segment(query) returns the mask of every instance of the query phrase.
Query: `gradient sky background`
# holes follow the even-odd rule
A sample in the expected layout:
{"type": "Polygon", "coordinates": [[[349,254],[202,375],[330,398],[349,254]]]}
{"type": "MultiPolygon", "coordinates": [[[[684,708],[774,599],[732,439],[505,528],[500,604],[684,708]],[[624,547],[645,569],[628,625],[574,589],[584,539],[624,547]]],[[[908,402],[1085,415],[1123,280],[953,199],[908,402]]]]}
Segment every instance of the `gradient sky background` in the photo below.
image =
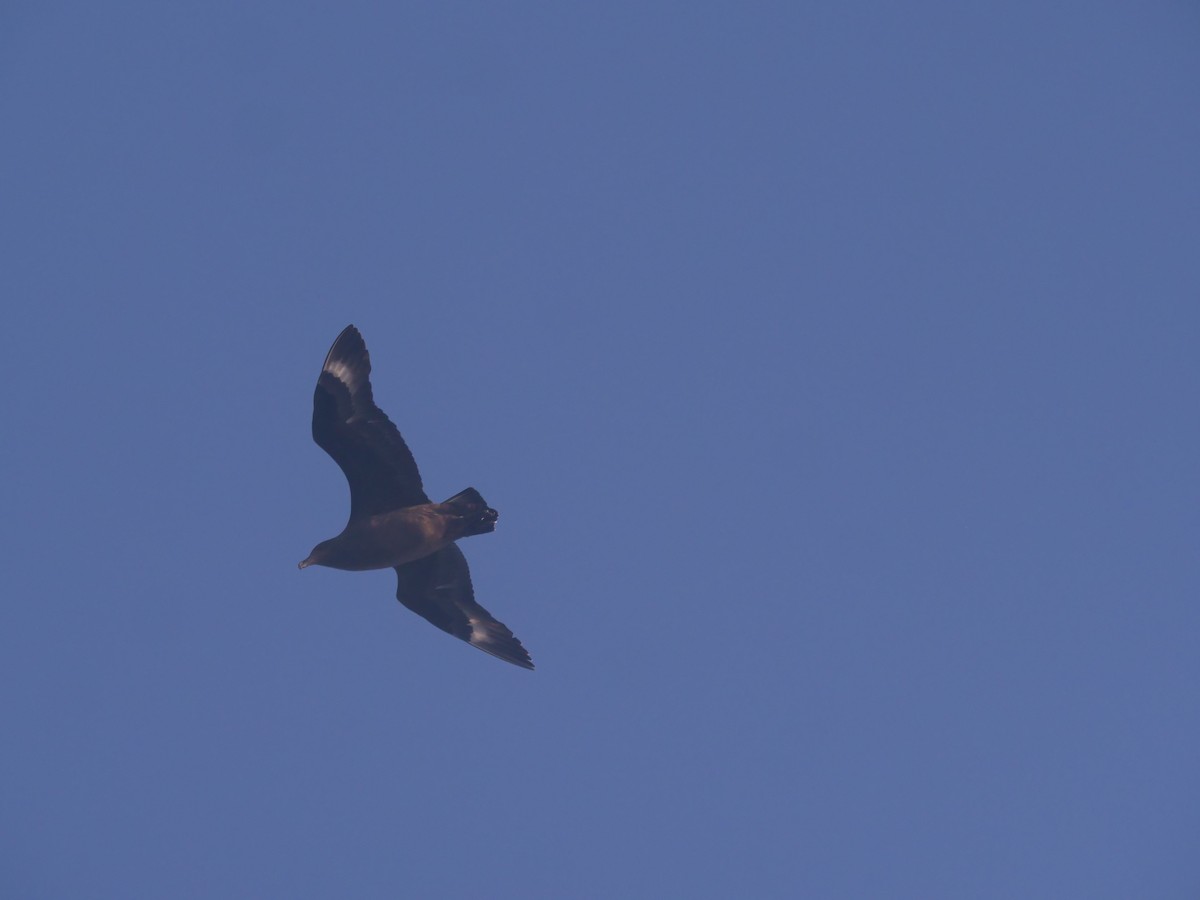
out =
{"type": "Polygon", "coordinates": [[[0,894],[19,898],[1196,897],[1200,892],[1200,421],[1200,11],[1194,3],[16,3],[0,6],[0,275],[8,379],[4,440],[0,894]],[[342,473],[310,440],[311,393],[328,345],[352,321],[373,351],[375,396],[407,437],[434,497],[475,485],[502,514],[497,532],[465,543],[480,601],[521,636],[539,668],[525,673],[445,636],[395,603],[393,573],[295,569],[313,545],[341,529],[349,504],[342,473]]]}

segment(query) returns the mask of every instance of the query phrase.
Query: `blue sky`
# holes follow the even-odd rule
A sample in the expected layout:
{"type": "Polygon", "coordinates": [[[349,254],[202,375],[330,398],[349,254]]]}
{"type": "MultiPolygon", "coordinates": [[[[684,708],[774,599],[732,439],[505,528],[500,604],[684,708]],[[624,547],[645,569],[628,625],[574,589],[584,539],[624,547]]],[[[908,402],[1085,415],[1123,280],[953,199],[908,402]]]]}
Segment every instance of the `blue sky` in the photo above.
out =
{"type": "Polygon", "coordinates": [[[1200,15],[1192,3],[83,4],[7,3],[0,11],[0,278],[8,362],[0,645],[0,889],[21,898],[1194,897],[1200,889],[1198,744],[1200,269],[1200,15]],[[393,573],[295,569],[314,544],[340,530],[349,505],[343,476],[309,438],[312,390],[327,346],[352,321],[371,347],[376,397],[406,437],[436,498],[474,485],[502,515],[496,533],[464,541],[479,600],[522,637],[539,670],[512,668],[440,633],[395,602],[393,573]]]}

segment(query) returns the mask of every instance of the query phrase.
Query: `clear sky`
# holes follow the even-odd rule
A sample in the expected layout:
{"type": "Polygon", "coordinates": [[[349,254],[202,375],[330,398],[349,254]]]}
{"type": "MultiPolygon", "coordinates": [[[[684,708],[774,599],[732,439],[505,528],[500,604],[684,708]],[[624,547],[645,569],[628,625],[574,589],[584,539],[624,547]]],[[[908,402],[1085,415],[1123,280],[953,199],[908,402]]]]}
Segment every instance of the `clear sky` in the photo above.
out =
{"type": "Polygon", "coordinates": [[[6,365],[0,638],[0,895],[17,898],[1193,898],[1200,895],[1200,361],[1200,9],[1192,2],[207,3],[6,3],[0,6],[0,289],[6,365]],[[406,437],[437,499],[474,485],[501,514],[497,532],[464,541],[479,600],[521,637],[539,668],[522,672],[446,636],[396,603],[394,573],[295,568],[315,543],[340,531],[349,507],[344,477],[309,437],[312,391],[326,349],[348,322],[359,326],[373,355],[375,396],[406,437]]]}

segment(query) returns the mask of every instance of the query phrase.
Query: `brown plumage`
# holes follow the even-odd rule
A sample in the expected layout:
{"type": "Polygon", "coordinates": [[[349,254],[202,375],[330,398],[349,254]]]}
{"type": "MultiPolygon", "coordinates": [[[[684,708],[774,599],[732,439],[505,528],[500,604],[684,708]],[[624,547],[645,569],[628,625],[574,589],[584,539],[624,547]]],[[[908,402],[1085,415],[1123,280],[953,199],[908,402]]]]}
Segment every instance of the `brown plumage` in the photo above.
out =
{"type": "Polygon", "coordinates": [[[475,601],[467,563],[455,540],[493,531],[498,515],[472,487],[441,503],[432,503],[425,494],[414,458],[394,424],[374,402],[370,382],[371,361],[360,333],[351,324],[339,336],[328,353],[314,395],[313,438],[337,463],[350,483],[351,515],[341,534],[318,544],[299,566],[322,565],[351,571],[395,567],[398,579],[397,597],[401,603],[443,630],[507,662],[532,670],[532,661],[517,637],[475,601]]]}

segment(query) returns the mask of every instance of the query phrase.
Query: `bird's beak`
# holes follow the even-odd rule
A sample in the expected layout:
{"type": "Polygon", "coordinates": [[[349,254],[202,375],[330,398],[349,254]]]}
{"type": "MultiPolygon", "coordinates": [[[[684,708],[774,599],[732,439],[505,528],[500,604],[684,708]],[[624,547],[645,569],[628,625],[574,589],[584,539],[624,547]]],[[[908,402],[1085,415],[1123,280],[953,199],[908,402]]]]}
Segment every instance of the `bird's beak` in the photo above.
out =
{"type": "Polygon", "coordinates": [[[305,559],[298,564],[298,568],[302,570],[310,565],[311,565],[309,559],[305,559]]]}

